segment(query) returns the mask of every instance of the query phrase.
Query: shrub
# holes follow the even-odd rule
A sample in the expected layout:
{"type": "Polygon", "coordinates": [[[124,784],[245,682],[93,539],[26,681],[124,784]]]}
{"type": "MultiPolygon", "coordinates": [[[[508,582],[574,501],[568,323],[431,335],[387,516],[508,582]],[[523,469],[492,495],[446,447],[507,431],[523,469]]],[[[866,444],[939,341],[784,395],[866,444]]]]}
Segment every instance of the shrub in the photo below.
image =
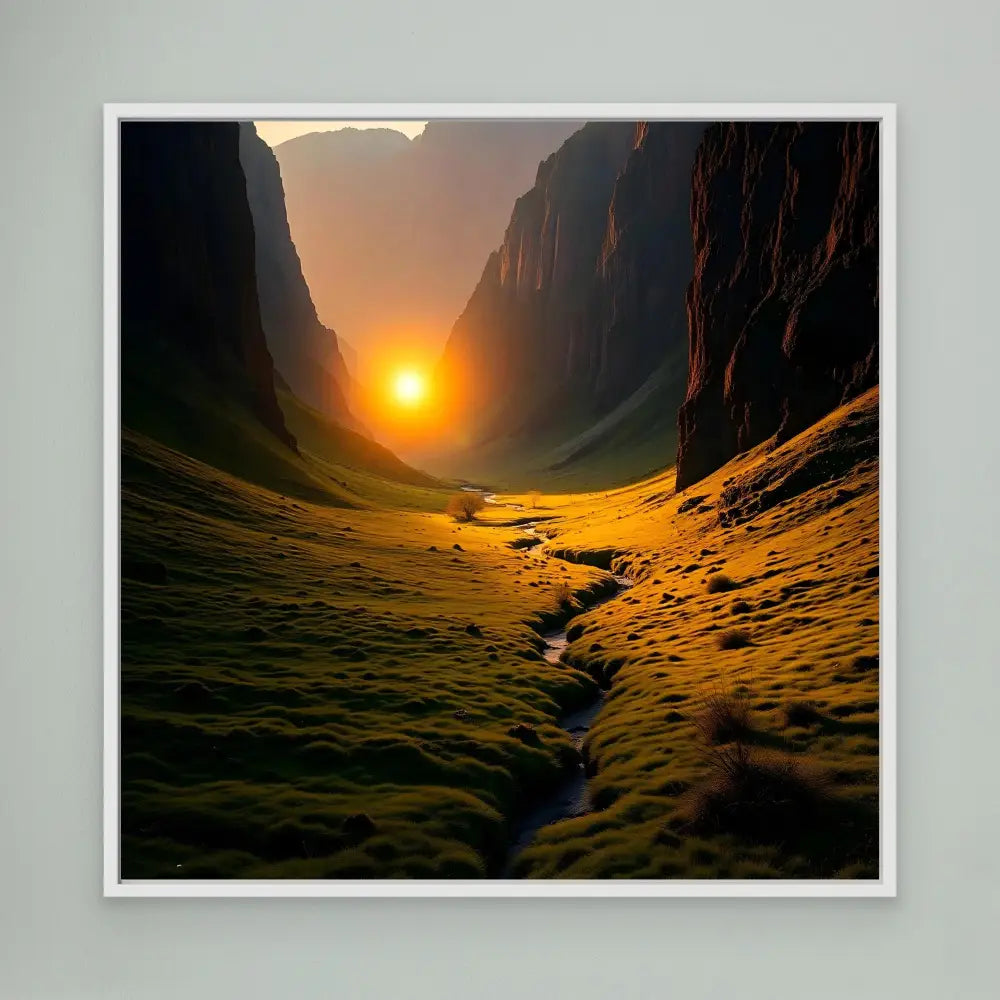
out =
{"type": "Polygon", "coordinates": [[[554,595],[556,604],[559,608],[564,608],[572,604],[573,600],[573,591],[570,585],[565,582],[561,582],[556,586],[554,595]]]}
{"type": "Polygon", "coordinates": [[[707,585],[707,592],[711,594],[729,591],[737,588],[738,584],[729,576],[723,573],[717,573],[708,578],[707,585]]]}
{"type": "Polygon", "coordinates": [[[474,520],[477,513],[485,507],[485,502],[481,494],[469,491],[462,491],[451,496],[446,507],[446,513],[458,521],[470,522],[474,520]]]}
{"type": "Polygon", "coordinates": [[[791,701],[786,704],[784,710],[785,726],[809,726],[820,720],[822,716],[815,704],[808,701],[791,701]]]}
{"type": "Polygon", "coordinates": [[[533,744],[538,744],[538,737],[534,726],[529,723],[520,722],[513,725],[508,729],[508,735],[517,739],[524,743],[533,744]]]}
{"type": "Polygon", "coordinates": [[[752,606],[747,602],[743,600],[737,600],[732,603],[730,610],[732,614],[737,615],[749,613],[752,609],[752,606]]]}
{"type": "Polygon", "coordinates": [[[749,685],[744,683],[733,686],[724,683],[702,696],[701,708],[694,719],[697,730],[706,744],[711,745],[747,740],[753,730],[751,711],[752,694],[749,685]]]}
{"type": "Polygon", "coordinates": [[[751,645],[751,639],[749,634],[746,630],[737,628],[728,630],[722,633],[718,641],[720,650],[733,650],[743,648],[751,645]]]}
{"type": "Polygon", "coordinates": [[[707,833],[723,832],[733,833],[763,842],[786,842],[815,824],[819,810],[830,799],[828,782],[822,773],[789,756],[763,752],[746,742],[738,741],[720,747],[709,748],[706,755],[712,770],[710,779],[695,795],[692,801],[691,816],[695,829],[707,833]]]}
{"type": "Polygon", "coordinates": [[[791,756],[762,750],[751,741],[753,730],[751,711],[753,697],[752,678],[732,686],[720,687],[703,698],[704,709],[695,721],[703,743],[701,752],[709,767],[709,776],[702,786],[692,792],[687,810],[693,831],[704,833],[732,833],[761,842],[784,842],[817,825],[823,807],[831,801],[828,778],[824,772],[791,756]]]}

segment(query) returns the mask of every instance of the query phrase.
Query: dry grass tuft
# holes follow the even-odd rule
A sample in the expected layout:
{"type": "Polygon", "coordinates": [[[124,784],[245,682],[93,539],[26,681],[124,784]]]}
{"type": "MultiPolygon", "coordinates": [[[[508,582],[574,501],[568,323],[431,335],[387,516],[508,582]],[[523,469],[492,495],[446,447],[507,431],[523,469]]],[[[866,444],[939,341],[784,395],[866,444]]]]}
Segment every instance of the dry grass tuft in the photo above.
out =
{"type": "Polygon", "coordinates": [[[723,684],[702,696],[700,710],[694,719],[695,725],[703,741],[710,746],[748,738],[753,730],[750,687],[746,683],[733,686],[723,684]]]}
{"type": "Polygon", "coordinates": [[[718,642],[720,650],[733,650],[747,647],[753,644],[748,632],[743,629],[736,628],[727,630],[720,635],[718,642]]]}
{"type": "Polygon", "coordinates": [[[817,815],[830,799],[829,781],[822,771],[790,756],[763,751],[741,739],[720,747],[706,747],[706,756],[711,768],[710,778],[692,797],[690,813],[693,826],[702,833],[734,833],[759,842],[782,842],[799,835],[813,825],[817,815]]]}
{"type": "Polygon", "coordinates": [[[452,495],[449,499],[446,508],[446,513],[457,521],[470,522],[475,520],[476,514],[485,507],[485,501],[481,494],[469,491],[462,491],[452,495]]]}
{"type": "Polygon", "coordinates": [[[735,589],[739,586],[730,576],[724,573],[717,573],[708,578],[706,588],[708,593],[712,594],[730,591],[735,589]]]}
{"type": "Polygon", "coordinates": [[[821,720],[822,716],[817,706],[812,701],[789,701],[784,708],[784,718],[786,726],[804,727],[812,725],[821,720]]]}

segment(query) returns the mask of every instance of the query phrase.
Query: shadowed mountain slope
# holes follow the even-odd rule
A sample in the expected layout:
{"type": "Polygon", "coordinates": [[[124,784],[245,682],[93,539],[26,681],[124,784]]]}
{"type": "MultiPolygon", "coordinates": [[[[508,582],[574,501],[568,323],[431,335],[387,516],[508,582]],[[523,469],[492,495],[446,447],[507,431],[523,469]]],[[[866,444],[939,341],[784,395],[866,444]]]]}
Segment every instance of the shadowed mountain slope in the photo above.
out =
{"type": "Polygon", "coordinates": [[[617,480],[667,465],[674,457],[674,416],[684,393],[686,330],[684,293],[693,271],[689,216],[692,162],[705,126],[699,123],[591,123],[573,136],[540,167],[534,188],[516,202],[502,246],[489,259],[480,282],[452,331],[442,363],[442,378],[465,389],[454,424],[466,438],[461,444],[536,457],[537,462],[561,468],[602,448],[618,452],[618,470],[613,459],[609,471],[617,480]],[[632,463],[620,450],[644,452],[642,459],[632,463]]]}
{"type": "Polygon", "coordinates": [[[273,366],[261,325],[254,260],[254,232],[239,155],[239,127],[234,123],[162,123],[129,122],[121,125],[121,275],[122,403],[124,423],[137,429],[166,432],[171,424],[168,401],[180,387],[171,377],[177,369],[191,369],[213,394],[248,410],[283,445],[294,451],[295,441],[287,430],[274,393],[273,366]]]}
{"type": "Polygon", "coordinates": [[[349,411],[350,380],[334,331],[319,323],[310,293],[303,276],[299,257],[291,237],[286,216],[284,192],[278,164],[269,146],[258,137],[252,123],[240,123],[240,158],[246,178],[246,189],[255,229],[256,272],[262,324],[275,366],[291,388],[305,403],[339,422],[350,425],[353,419],[349,411]]]}
{"type": "MultiPolygon", "coordinates": [[[[264,247],[256,260],[254,228],[240,156],[240,127],[235,123],[156,123],[123,124],[121,146],[121,264],[122,424],[131,433],[275,491],[337,506],[362,506],[397,490],[384,484],[394,482],[423,487],[434,485],[431,479],[405,465],[384,448],[333,422],[330,416],[299,401],[281,382],[280,404],[274,368],[261,321],[257,272],[261,261],[287,261],[288,239],[275,250],[264,247]],[[300,449],[290,428],[293,422],[305,436],[300,449]]],[[[303,319],[303,327],[291,327],[305,339],[318,328],[309,324],[308,289],[276,268],[265,296],[274,318],[303,319]]],[[[260,242],[275,236],[264,225],[260,242]]],[[[289,350],[302,343],[290,337],[289,350]]]]}

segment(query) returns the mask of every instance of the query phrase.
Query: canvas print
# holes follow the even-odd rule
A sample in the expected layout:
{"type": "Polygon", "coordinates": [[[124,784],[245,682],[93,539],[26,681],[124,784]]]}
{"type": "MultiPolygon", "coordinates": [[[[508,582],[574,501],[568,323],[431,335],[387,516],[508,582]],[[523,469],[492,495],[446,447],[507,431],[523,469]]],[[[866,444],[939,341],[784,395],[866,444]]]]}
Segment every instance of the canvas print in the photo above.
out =
{"type": "Polygon", "coordinates": [[[118,127],[120,408],[120,873],[122,880],[874,880],[879,878],[880,722],[880,130],[878,121],[122,121],[118,127]]]}

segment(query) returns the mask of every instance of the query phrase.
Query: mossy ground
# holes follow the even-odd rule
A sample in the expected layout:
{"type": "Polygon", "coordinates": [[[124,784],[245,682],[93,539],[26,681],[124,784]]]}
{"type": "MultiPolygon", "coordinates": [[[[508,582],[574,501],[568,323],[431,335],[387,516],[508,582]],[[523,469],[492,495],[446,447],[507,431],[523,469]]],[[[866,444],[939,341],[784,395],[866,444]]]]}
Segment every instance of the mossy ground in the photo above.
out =
{"type": "Polygon", "coordinates": [[[575,619],[583,631],[568,648],[568,660],[598,676],[614,670],[607,702],[591,728],[588,750],[593,765],[592,796],[599,811],[547,827],[519,858],[518,875],[534,877],[601,878],[878,877],[879,589],[878,394],[875,389],[779,448],[770,441],[680,494],[674,494],[671,473],[623,490],[583,496],[542,496],[537,507],[555,518],[545,524],[550,549],[570,558],[606,561],[637,579],[622,599],[575,619]],[[829,794],[812,822],[789,825],[752,840],[723,828],[707,833],[691,820],[692,800],[713,781],[711,764],[695,722],[712,690],[746,684],[752,695],[753,744],[829,778],[829,794]],[[730,629],[745,632],[746,643],[719,641],[730,629]],[[723,572],[734,586],[721,591],[709,581],[723,572]]]}
{"type": "Polygon", "coordinates": [[[362,509],[311,503],[239,480],[127,430],[123,440],[122,739],[124,877],[478,877],[503,860],[509,820],[535,793],[556,782],[574,759],[570,737],[555,724],[560,714],[592,697],[596,685],[583,672],[545,662],[534,623],[555,610],[562,583],[583,594],[602,574],[590,569],[540,560],[508,547],[517,530],[480,524],[458,525],[442,513],[449,492],[410,484],[379,482],[375,503],[363,493],[365,473],[342,467],[336,475],[362,509]],[[508,731],[523,722],[534,728],[530,741],[508,731]],[[363,813],[374,826],[349,820],[363,813]],[[388,491],[397,507],[384,507],[388,491]]]}
{"type": "Polygon", "coordinates": [[[766,444],[678,496],[670,472],[609,493],[511,497],[543,522],[552,558],[510,545],[520,536],[507,509],[487,508],[473,524],[457,524],[443,514],[449,489],[396,468],[355,441],[334,441],[301,411],[293,420],[303,453],[290,486],[252,484],[128,431],[123,438],[122,739],[124,877],[482,877],[498,873],[515,816],[577,761],[560,716],[594,698],[596,677],[611,688],[589,735],[594,813],[547,826],[518,858],[516,874],[529,877],[871,877],[877,874],[878,714],[878,393],[873,391],[781,447],[766,444]],[[694,822],[691,803],[713,780],[695,718],[706,690],[739,682],[750,686],[754,745],[823,770],[831,790],[816,816],[764,837],[694,822]],[[556,618],[564,583],[581,598],[600,588],[608,566],[637,580],[623,596],[576,619],[568,665],[549,665],[539,653],[541,622],[556,618]],[[743,629],[750,643],[724,650],[720,635],[743,629]],[[709,577],[728,575],[733,588],[710,592],[709,577]]]}

